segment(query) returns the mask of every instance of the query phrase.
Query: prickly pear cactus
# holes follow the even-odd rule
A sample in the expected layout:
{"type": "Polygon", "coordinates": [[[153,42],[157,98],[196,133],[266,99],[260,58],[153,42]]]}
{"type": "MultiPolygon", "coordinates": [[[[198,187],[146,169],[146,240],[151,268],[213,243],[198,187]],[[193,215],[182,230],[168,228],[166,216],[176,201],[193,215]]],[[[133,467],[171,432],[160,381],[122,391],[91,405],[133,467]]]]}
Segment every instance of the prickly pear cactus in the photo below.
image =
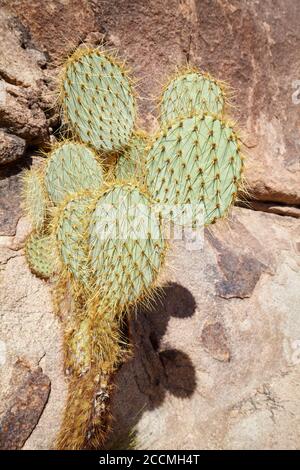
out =
{"type": "Polygon", "coordinates": [[[133,178],[138,179],[141,183],[144,177],[145,165],[144,158],[145,160],[145,150],[147,146],[149,138],[145,132],[139,131],[134,133],[129,143],[128,148],[123,154],[119,156],[116,166],[115,171],[115,175],[117,179],[129,179],[133,178]]]}
{"type": "Polygon", "coordinates": [[[55,252],[55,247],[53,238],[49,235],[33,231],[29,236],[26,241],[25,246],[25,254],[27,262],[31,271],[37,276],[43,279],[47,279],[51,277],[55,272],[56,265],[55,252]]]}
{"type": "Polygon", "coordinates": [[[225,86],[223,83],[216,80],[206,73],[201,73],[195,69],[189,69],[178,74],[169,82],[165,88],[161,98],[160,109],[160,117],[162,126],[178,118],[181,118],[195,112],[209,112],[215,114],[223,113],[226,99],[225,86]]]}
{"type": "Polygon", "coordinates": [[[243,164],[238,137],[231,126],[221,119],[207,113],[203,113],[179,120],[161,132],[153,143],[146,157],[146,166],[147,172],[146,181],[149,192],[158,203],[170,205],[197,204],[202,203],[204,215],[204,223],[208,224],[225,215],[236,196],[241,179],[243,164]]]}
{"type": "Polygon", "coordinates": [[[203,209],[205,225],[225,215],[236,196],[242,180],[243,162],[239,140],[231,124],[224,120],[225,88],[222,83],[193,69],[186,70],[169,81],[162,94],[160,114],[162,129],[151,141],[145,133],[135,132],[135,99],[132,83],[121,65],[113,58],[97,49],[80,48],[68,59],[64,68],[60,90],[61,102],[69,133],[75,140],[66,141],[54,146],[42,171],[30,170],[25,178],[24,205],[35,229],[26,242],[25,253],[30,269],[42,278],[54,277],[55,289],[53,297],[59,316],[63,319],[65,360],[64,365],[70,376],[68,399],[57,443],[58,449],[79,449],[103,446],[110,425],[109,410],[109,396],[113,387],[112,378],[127,354],[123,325],[133,305],[151,300],[164,263],[167,246],[162,227],[164,217],[176,223],[182,207],[191,206],[203,209]],[[68,297],[69,313],[64,317],[64,297],[68,297]],[[118,156],[117,165],[109,168],[109,161],[118,156]]]}
{"type": "Polygon", "coordinates": [[[90,443],[96,446],[103,445],[109,426],[109,416],[106,403],[112,388],[111,378],[121,361],[126,340],[122,335],[122,316],[129,306],[150,296],[156,283],[159,271],[163,264],[166,247],[160,223],[152,213],[151,199],[134,183],[116,183],[109,186],[98,195],[93,203],[89,227],[87,233],[89,248],[90,270],[94,280],[91,298],[88,303],[85,316],[81,315],[76,320],[76,325],[67,337],[68,349],[67,362],[75,371],[74,380],[70,383],[68,405],[65,411],[62,428],[56,446],[61,449],[69,448],[76,449],[84,447],[85,436],[89,435],[90,443]],[[93,413],[93,403],[98,405],[98,413],[93,413]]]}
{"type": "Polygon", "coordinates": [[[67,141],[57,146],[51,153],[48,159],[45,170],[45,185],[49,195],[54,204],[59,204],[69,195],[87,189],[99,189],[103,183],[103,171],[101,163],[97,160],[96,155],[92,150],[85,145],[74,142],[67,141]]]}
{"type": "Polygon", "coordinates": [[[82,282],[82,284],[87,285],[89,278],[87,258],[88,252],[88,247],[84,236],[88,219],[90,215],[88,208],[91,203],[92,195],[89,191],[84,191],[67,197],[63,204],[59,207],[57,220],[54,223],[54,232],[56,236],[58,250],[62,266],[77,280],[82,282]]]}
{"type": "Polygon", "coordinates": [[[41,170],[32,168],[25,173],[23,184],[23,204],[24,210],[28,217],[34,229],[39,230],[43,227],[46,221],[47,209],[49,204],[41,170]]]}
{"type": "Polygon", "coordinates": [[[75,134],[83,142],[92,146],[97,150],[107,151],[118,150],[128,143],[133,129],[135,116],[135,99],[132,84],[122,66],[113,58],[97,49],[79,49],[68,60],[65,66],[61,88],[61,100],[66,120],[75,134]]]}
{"type": "Polygon", "coordinates": [[[89,237],[91,270],[95,279],[95,288],[100,292],[100,297],[110,303],[113,308],[122,309],[136,301],[150,292],[156,280],[163,263],[166,247],[159,220],[154,216],[149,196],[136,185],[128,183],[126,184],[116,184],[102,193],[97,200],[90,218],[89,237]]]}

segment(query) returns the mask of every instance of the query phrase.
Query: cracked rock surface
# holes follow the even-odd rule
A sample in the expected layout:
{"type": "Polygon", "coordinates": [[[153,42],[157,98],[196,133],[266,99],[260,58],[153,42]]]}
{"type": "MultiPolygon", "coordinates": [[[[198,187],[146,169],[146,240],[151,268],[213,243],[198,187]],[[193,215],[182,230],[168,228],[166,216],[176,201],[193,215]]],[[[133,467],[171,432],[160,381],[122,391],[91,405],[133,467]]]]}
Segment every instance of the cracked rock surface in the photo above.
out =
{"type": "Polygon", "coordinates": [[[297,0],[148,0],[110,0],[48,0],[42,9],[38,0],[2,0],[0,8],[0,371],[0,448],[51,449],[59,428],[65,403],[67,386],[62,363],[62,334],[60,325],[52,310],[49,284],[34,277],[29,271],[24,258],[24,241],[30,229],[20,207],[21,182],[24,171],[38,161],[37,148],[47,149],[60,124],[58,111],[54,108],[57,65],[70,50],[84,40],[96,45],[104,41],[126,58],[141,81],[139,86],[141,123],[151,130],[157,128],[157,114],[149,98],[159,93],[161,85],[177,65],[192,63],[227,81],[237,91],[232,98],[233,112],[240,126],[247,156],[246,175],[250,200],[246,208],[234,207],[229,218],[206,230],[202,250],[193,250],[182,241],[173,244],[166,270],[162,273],[163,297],[147,309],[141,307],[129,326],[135,355],[117,374],[112,406],[114,429],[107,445],[125,441],[129,431],[135,430],[138,447],[161,449],[260,449],[299,449],[300,367],[300,295],[299,282],[300,260],[300,84],[299,28],[300,4],[297,0]]]}

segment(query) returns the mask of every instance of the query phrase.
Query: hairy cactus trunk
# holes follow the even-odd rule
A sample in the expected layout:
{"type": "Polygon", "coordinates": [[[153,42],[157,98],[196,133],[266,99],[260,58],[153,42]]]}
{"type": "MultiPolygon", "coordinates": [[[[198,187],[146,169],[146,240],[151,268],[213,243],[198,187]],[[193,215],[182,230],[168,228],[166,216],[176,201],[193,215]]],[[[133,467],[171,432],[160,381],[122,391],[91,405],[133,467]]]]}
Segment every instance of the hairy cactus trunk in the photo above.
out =
{"type": "MultiPolygon", "coordinates": [[[[117,318],[112,321],[110,313],[102,314],[98,311],[93,313],[89,321],[89,330],[86,336],[80,341],[74,342],[77,349],[70,352],[72,334],[65,337],[65,345],[66,355],[65,366],[69,370],[73,367],[72,375],[70,380],[66,407],[61,428],[56,444],[57,449],[76,450],[87,448],[99,449],[103,446],[107,434],[110,428],[110,414],[109,410],[110,396],[113,386],[112,378],[120,362],[122,354],[120,326],[117,318]],[[84,361],[81,356],[85,355],[84,361]]],[[[74,333],[81,329],[78,325],[74,325],[74,333]]]]}

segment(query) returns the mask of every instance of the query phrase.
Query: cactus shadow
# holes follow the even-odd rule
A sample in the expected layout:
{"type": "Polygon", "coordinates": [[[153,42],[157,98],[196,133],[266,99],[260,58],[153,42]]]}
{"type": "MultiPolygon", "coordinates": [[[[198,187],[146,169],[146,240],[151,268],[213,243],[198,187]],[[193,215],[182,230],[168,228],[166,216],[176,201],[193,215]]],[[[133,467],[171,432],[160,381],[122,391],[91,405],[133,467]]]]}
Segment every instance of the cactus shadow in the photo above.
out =
{"type": "Polygon", "coordinates": [[[129,325],[129,334],[133,349],[133,354],[129,361],[123,364],[116,376],[115,382],[116,386],[112,397],[111,408],[113,421],[112,428],[105,448],[113,449],[118,448],[123,450],[132,447],[134,429],[144,412],[158,408],[164,401],[168,393],[182,399],[187,399],[192,396],[196,388],[196,378],[195,369],[191,360],[186,353],[178,349],[162,347],[161,341],[165,334],[171,317],[184,319],[193,315],[196,308],[196,302],[190,291],[177,283],[169,283],[163,287],[150,306],[146,307],[140,306],[129,325]]]}

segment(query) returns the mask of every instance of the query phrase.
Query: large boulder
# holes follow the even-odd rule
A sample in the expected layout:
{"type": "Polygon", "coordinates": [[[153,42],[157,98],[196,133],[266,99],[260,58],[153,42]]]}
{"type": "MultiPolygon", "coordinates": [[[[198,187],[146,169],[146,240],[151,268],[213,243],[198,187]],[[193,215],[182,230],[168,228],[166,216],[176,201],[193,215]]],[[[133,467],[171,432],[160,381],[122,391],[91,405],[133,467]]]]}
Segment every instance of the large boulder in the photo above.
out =
{"type": "MultiPolygon", "coordinates": [[[[147,308],[140,308],[130,325],[130,334],[134,347],[134,356],[128,363],[124,364],[117,375],[112,405],[113,431],[108,445],[124,444],[133,429],[138,447],[163,449],[210,448],[298,448],[300,432],[298,417],[299,400],[300,326],[298,281],[300,262],[300,242],[297,219],[243,209],[235,208],[230,219],[219,223],[205,232],[203,249],[192,251],[185,241],[177,241],[171,250],[161,281],[164,286],[157,301],[147,308]]],[[[51,390],[48,402],[38,424],[34,426],[25,448],[50,448],[58,431],[65,402],[67,384],[63,376],[60,326],[51,309],[51,301],[48,284],[32,276],[25,263],[22,247],[28,230],[25,219],[20,220],[16,237],[1,237],[1,312],[2,318],[0,339],[2,343],[1,398],[0,420],[7,416],[8,408],[15,398],[16,388],[12,386],[15,369],[19,359],[29,365],[35,375],[39,365],[51,382],[51,390]]],[[[42,406],[39,399],[37,410],[33,410],[35,418],[42,406]]],[[[44,387],[46,380],[39,371],[39,379],[44,387]]]]}
{"type": "Polygon", "coordinates": [[[300,377],[300,295],[299,288],[300,250],[299,224],[296,219],[235,208],[230,219],[206,231],[203,249],[190,252],[183,241],[176,243],[171,252],[164,277],[169,282],[160,294],[157,303],[146,309],[140,309],[131,325],[131,334],[135,345],[133,359],[122,367],[117,377],[113,405],[114,430],[110,443],[124,442],[134,433],[138,447],[154,449],[260,449],[299,448],[300,427],[298,417],[300,394],[298,385],[300,377]]]}
{"type": "MultiPolygon", "coordinates": [[[[153,130],[157,127],[157,112],[151,98],[159,95],[161,85],[178,65],[194,64],[227,81],[235,91],[231,99],[233,106],[229,111],[237,120],[242,131],[247,157],[246,179],[250,198],[265,201],[264,210],[271,206],[275,212],[292,213],[285,205],[300,206],[299,129],[300,90],[298,72],[300,64],[299,53],[299,39],[295,33],[300,17],[300,8],[295,0],[254,2],[231,0],[224,1],[158,0],[143,1],[113,0],[109,2],[52,0],[42,7],[38,0],[3,0],[0,16],[1,30],[0,53],[0,124],[9,135],[15,135],[25,140],[27,145],[45,145],[49,138],[49,129],[58,126],[58,114],[53,112],[56,67],[74,47],[85,41],[97,44],[103,42],[118,49],[121,56],[127,59],[139,82],[141,122],[153,130]]],[[[10,146],[1,160],[7,161],[20,156],[22,152],[13,152],[10,146]]]]}
{"type": "Polygon", "coordinates": [[[94,2],[87,0],[49,0],[45,3],[41,4],[40,0],[2,0],[1,4],[8,10],[19,18],[30,33],[33,43],[50,56],[52,60],[60,62],[62,58],[81,42],[85,40],[86,36],[97,29],[95,13],[91,10],[94,2]]]}

